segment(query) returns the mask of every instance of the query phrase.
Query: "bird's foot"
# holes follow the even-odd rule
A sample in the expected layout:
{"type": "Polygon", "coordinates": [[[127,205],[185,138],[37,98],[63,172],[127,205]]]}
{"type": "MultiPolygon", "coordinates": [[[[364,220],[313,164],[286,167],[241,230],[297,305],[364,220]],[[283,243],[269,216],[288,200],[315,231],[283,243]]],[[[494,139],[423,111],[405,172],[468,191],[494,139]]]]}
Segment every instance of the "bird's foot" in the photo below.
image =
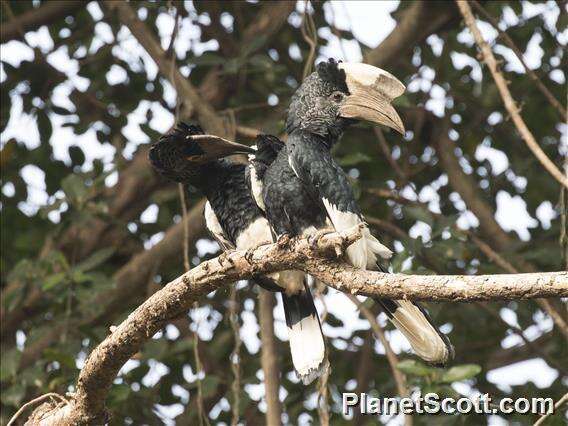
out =
{"type": "Polygon", "coordinates": [[[271,241],[264,241],[254,246],[247,249],[244,256],[245,260],[250,264],[252,263],[252,259],[255,251],[260,247],[264,245],[270,244],[273,242],[271,241]]]}
{"type": "Polygon", "coordinates": [[[321,229],[316,232],[308,237],[308,241],[310,249],[313,251],[317,250],[319,240],[325,235],[334,231],[332,228],[327,227],[322,229],[321,229]]]}
{"type": "Polygon", "coordinates": [[[246,260],[248,264],[252,264],[252,258],[254,254],[256,247],[252,248],[247,249],[244,255],[244,259],[246,260]]]}
{"type": "Polygon", "coordinates": [[[223,267],[225,264],[226,263],[230,263],[228,264],[233,265],[234,263],[230,256],[233,250],[229,251],[225,251],[218,256],[218,261],[219,265],[223,267]]]}
{"type": "Polygon", "coordinates": [[[288,234],[282,234],[280,235],[279,235],[276,242],[279,248],[282,248],[288,246],[291,240],[291,236],[288,234]]]}

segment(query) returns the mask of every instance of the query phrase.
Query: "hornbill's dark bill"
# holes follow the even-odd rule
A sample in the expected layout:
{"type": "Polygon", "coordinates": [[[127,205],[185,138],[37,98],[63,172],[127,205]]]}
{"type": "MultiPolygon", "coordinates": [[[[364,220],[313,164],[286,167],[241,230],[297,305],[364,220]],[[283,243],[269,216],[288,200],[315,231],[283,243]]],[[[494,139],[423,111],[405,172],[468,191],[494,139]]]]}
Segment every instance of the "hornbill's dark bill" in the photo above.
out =
{"type": "MultiPolygon", "coordinates": [[[[149,155],[150,162],[156,170],[170,180],[182,183],[186,186],[192,186],[202,191],[208,200],[205,206],[204,214],[207,228],[223,249],[228,250],[236,248],[245,250],[272,241],[271,229],[263,213],[257,206],[249,190],[247,183],[247,165],[229,161],[223,157],[238,154],[249,154],[256,151],[253,148],[211,135],[205,135],[199,126],[180,124],[163,137],[151,147],[149,155]]],[[[274,291],[280,289],[271,278],[259,276],[253,280],[265,288],[274,291]]]]}
{"type": "MultiPolygon", "coordinates": [[[[400,118],[392,106],[390,101],[404,92],[404,85],[390,74],[377,68],[362,64],[344,64],[331,61],[318,64],[315,72],[306,78],[293,97],[289,109],[287,120],[288,141],[264,175],[263,184],[263,201],[266,207],[267,218],[277,235],[287,234],[298,235],[332,226],[336,231],[342,231],[359,224],[365,224],[362,238],[348,248],[346,252],[348,261],[355,267],[363,269],[381,269],[379,259],[386,260],[392,256],[392,252],[371,234],[366,224],[345,173],[332,157],[330,151],[348,125],[356,120],[364,120],[386,125],[402,133],[404,129],[400,118]]],[[[453,349],[446,336],[440,333],[432,323],[425,310],[415,303],[403,300],[395,301],[381,299],[376,301],[380,303],[393,323],[409,341],[415,352],[426,361],[436,364],[443,364],[453,356],[453,349]]],[[[318,358],[312,354],[305,356],[313,360],[318,358]]]]}

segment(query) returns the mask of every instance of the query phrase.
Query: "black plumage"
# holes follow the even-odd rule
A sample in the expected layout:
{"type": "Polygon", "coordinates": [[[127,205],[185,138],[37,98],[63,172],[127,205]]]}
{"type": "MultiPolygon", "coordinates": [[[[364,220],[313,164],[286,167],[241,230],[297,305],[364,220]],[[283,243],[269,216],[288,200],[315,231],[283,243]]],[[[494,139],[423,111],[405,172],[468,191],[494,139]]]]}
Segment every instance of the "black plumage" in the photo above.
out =
{"type": "MultiPolygon", "coordinates": [[[[263,184],[263,199],[268,220],[277,234],[300,235],[329,226],[339,231],[361,224],[365,224],[362,238],[347,249],[347,259],[353,266],[363,269],[383,270],[380,264],[392,256],[392,252],[372,236],[366,224],[346,175],[331,155],[331,149],[341,136],[346,128],[358,118],[366,119],[403,131],[402,122],[390,104],[391,99],[401,94],[404,86],[388,73],[366,65],[344,66],[331,60],[318,65],[315,72],[311,74],[293,96],[287,119],[288,141],[264,175],[263,184]],[[352,73],[346,75],[343,68],[352,73]],[[370,87],[364,91],[365,83],[370,87]]],[[[442,364],[453,356],[453,349],[446,336],[439,332],[424,309],[414,302],[377,299],[391,320],[408,339],[417,354],[431,363],[442,364]]]]}
{"type": "MultiPolygon", "coordinates": [[[[226,158],[216,158],[220,150],[214,144],[225,144],[224,155],[255,152],[248,147],[236,144],[229,144],[221,138],[209,136],[198,143],[196,139],[205,134],[199,126],[180,123],[151,147],[149,154],[149,159],[154,168],[161,174],[170,180],[184,184],[186,191],[190,185],[203,192],[208,201],[205,209],[206,227],[224,249],[240,248],[247,249],[252,246],[271,241],[271,232],[263,213],[256,204],[247,184],[247,164],[234,162],[226,158]],[[265,240],[255,240],[260,235],[265,240]],[[209,151],[216,153],[207,157],[209,151]],[[251,233],[251,226],[256,233],[251,233]]],[[[275,283],[265,277],[256,277],[255,281],[269,290],[279,290],[275,283]]]]}

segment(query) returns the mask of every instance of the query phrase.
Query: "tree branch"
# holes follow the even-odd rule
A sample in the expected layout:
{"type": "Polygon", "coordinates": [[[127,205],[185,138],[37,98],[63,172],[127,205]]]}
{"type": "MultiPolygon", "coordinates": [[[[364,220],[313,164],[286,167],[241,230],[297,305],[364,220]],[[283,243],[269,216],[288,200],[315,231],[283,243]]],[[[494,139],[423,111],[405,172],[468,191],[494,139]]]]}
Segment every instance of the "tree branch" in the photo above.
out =
{"type": "MultiPolygon", "coordinates": [[[[110,325],[117,314],[124,309],[125,299],[134,304],[133,295],[140,295],[139,289],[146,280],[153,269],[153,265],[182,252],[184,235],[182,221],[167,230],[162,240],[150,249],[137,254],[114,274],[113,279],[115,285],[111,288],[101,292],[91,301],[90,305],[103,307],[102,309],[87,313],[76,322],[76,328],[91,326],[102,322],[106,326],[110,325]]],[[[64,325],[51,326],[42,336],[32,344],[27,345],[20,360],[20,369],[26,368],[38,360],[42,355],[44,350],[60,338],[64,325]]],[[[190,225],[189,235],[193,242],[202,234],[204,227],[203,209],[204,199],[195,205],[189,212],[187,221],[190,225]]]]}
{"type": "Polygon", "coordinates": [[[505,106],[520,134],[528,147],[542,165],[559,183],[568,189],[568,179],[556,166],[548,157],[540,147],[520,115],[519,110],[508,88],[506,80],[498,69],[498,63],[494,56],[490,47],[484,39],[478,27],[468,2],[464,0],[456,0],[458,7],[464,18],[466,24],[472,33],[476,42],[480,49],[484,61],[488,66],[491,73],[503,100],[505,106]]]}
{"type": "Polygon", "coordinates": [[[437,33],[453,23],[458,23],[459,16],[455,7],[450,3],[443,1],[435,1],[423,2],[420,1],[416,2],[410,2],[397,21],[396,27],[377,47],[367,52],[364,56],[364,62],[379,67],[391,66],[399,59],[405,57],[409,57],[407,53],[433,33],[437,33]]]}
{"type": "Polygon", "coordinates": [[[79,375],[76,392],[68,405],[59,408],[50,414],[57,417],[60,424],[97,424],[106,422],[105,401],[111,386],[122,365],[141,349],[143,344],[171,320],[187,311],[197,299],[229,283],[263,274],[290,269],[304,270],[323,282],[333,282],[333,288],[353,294],[397,299],[406,298],[429,300],[451,300],[458,301],[524,298],[548,296],[568,296],[568,272],[483,276],[429,276],[390,274],[357,270],[329,258],[342,255],[347,247],[361,237],[361,227],[355,227],[343,233],[326,234],[317,241],[316,247],[306,238],[282,239],[276,243],[258,247],[250,253],[239,251],[231,252],[201,264],[168,284],[149,298],[121,324],[91,353],[79,375]]]}
{"type": "Polygon", "coordinates": [[[568,120],[568,116],[566,110],[548,89],[537,75],[525,62],[523,53],[516,45],[511,37],[507,33],[499,28],[499,23],[477,0],[471,0],[471,3],[480,14],[486,19],[487,19],[498,33],[500,38],[502,39],[515,54],[524,68],[527,74],[535,83],[537,87],[555,109],[557,109],[564,121],[568,120]]]}
{"type": "Polygon", "coordinates": [[[22,38],[21,31],[25,32],[33,30],[43,25],[47,25],[65,16],[73,14],[77,10],[84,7],[86,1],[62,1],[54,0],[44,3],[38,8],[27,11],[7,22],[3,22],[0,28],[0,43],[6,43],[11,40],[22,38]]]}
{"type": "Polygon", "coordinates": [[[261,364],[264,376],[265,396],[267,406],[266,421],[266,425],[271,426],[276,426],[281,424],[281,415],[282,411],[279,398],[280,378],[280,371],[278,361],[278,355],[276,344],[276,338],[274,332],[274,319],[273,315],[274,299],[273,294],[261,288],[259,296],[259,311],[258,315],[260,327],[261,343],[261,364]]]}
{"type": "Polygon", "coordinates": [[[210,133],[226,136],[227,131],[222,119],[221,120],[210,105],[202,99],[197,90],[188,79],[183,76],[173,61],[169,57],[143,22],[139,20],[136,14],[127,2],[107,1],[102,3],[110,12],[117,13],[119,18],[153,59],[163,76],[170,80],[172,84],[180,92],[178,97],[183,100],[185,106],[188,110],[185,115],[191,115],[190,111],[194,109],[197,113],[199,120],[206,128],[210,133]]]}

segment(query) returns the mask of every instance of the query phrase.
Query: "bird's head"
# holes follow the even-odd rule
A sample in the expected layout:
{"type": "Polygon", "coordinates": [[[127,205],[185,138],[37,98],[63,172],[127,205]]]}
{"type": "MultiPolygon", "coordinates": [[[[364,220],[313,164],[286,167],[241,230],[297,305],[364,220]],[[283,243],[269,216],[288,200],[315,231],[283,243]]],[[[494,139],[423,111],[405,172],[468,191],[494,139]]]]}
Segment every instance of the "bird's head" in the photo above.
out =
{"type": "Polygon", "coordinates": [[[235,154],[247,154],[256,152],[251,147],[233,142],[213,135],[206,135],[198,125],[188,125],[180,122],[175,128],[160,138],[160,140],[152,145],[149,154],[149,160],[154,168],[169,179],[179,182],[183,182],[193,179],[203,171],[202,167],[206,166],[221,158],[235,154]]]}
{"type": "Polygon", "coordinates": [[[287,128],[288,134],[297,129],[309,131],[324,137],[338,138],[348,124],[357,120],[362,120],[391,127],[404,135],[404,127],[401,119],[391,104],[392,100],[404,92],[405,86],[395,77],[382,69],[362,63],[343,63],[331,59],[316,66],[316,71],[307,77],[292,98],[287,117],[287,128]]]}

